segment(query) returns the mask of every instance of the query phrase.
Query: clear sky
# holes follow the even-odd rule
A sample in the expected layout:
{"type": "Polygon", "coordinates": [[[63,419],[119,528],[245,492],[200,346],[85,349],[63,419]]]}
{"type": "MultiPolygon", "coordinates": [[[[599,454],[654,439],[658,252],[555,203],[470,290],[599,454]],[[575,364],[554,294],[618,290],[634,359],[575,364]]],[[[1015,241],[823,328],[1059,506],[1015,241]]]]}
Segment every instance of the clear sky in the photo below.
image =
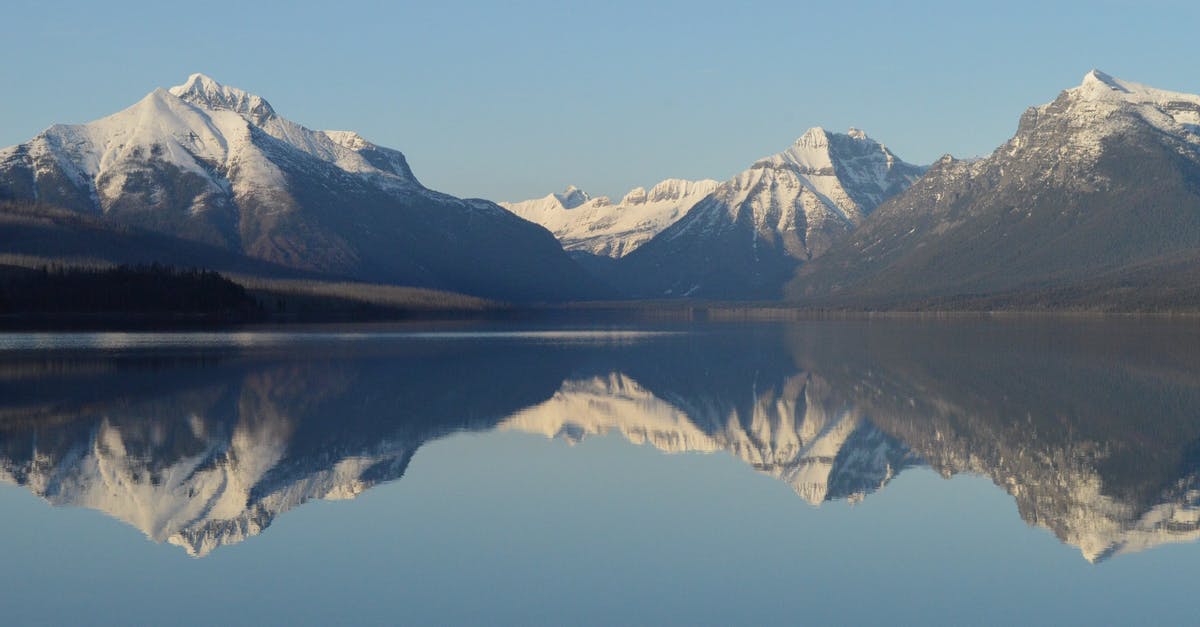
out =
{"type": "Polygon", "coordinates": [[[1200,2],[795,2],[453,2],[88,2],[6,0],[0,18],[5,62],[0,63],[0,147],[22,142],[55,122],[85,122],[122,109],[157,87],[178,84],[195,71],[264,96],[280,114],[313,128],[355,130],[376,143],[403,150],[423,183],[449,193],[503,200],[541,196],[573,183],[596,194],[615,194],[668,177],[725,179],[763,156],[782,150],[809,127],[862,128],[908,161],[927,163],[948,152],[961,156],[985,155],[1011,135],[1024,108],[1050,100],[1094,67],[1124,79],[1194,93],[1200,90],[1200,2]]]}

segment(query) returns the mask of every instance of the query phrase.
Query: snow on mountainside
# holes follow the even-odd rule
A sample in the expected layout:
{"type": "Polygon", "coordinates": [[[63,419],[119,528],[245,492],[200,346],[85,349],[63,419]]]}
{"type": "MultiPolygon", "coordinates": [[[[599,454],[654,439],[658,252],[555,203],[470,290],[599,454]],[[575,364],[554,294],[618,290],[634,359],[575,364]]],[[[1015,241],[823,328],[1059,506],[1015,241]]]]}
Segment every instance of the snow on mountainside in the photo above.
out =
{"type": "MultiPolygon", "coordinates": [[[[231,187],[246,193],[285,186],[284,176],[267,151],[252,138],[256,129],[312,156],[335,165],[347,172],[376,175],[391,185],[410,187],[417,184],[399,152],[394,152],[397,161],[385,170],[372,165],[358,150],[377,147],[351,133],[313,131],[278,116],[266,100],[236,88],[225,86],[202,74],[192,74],[185,83],[167,90],[156,89],[130,108],[91,123],[76,125],[54,125],[28,143],[0,150],[0,164],[21,153],[27,154],[39,174],[50,173],[60,167],[73,183],[93,188],[102,212],[120,200],[129,179],[143,174],[145,163],[151,158],[202,178],[212,194],[221,194],[231,187]]],[[[196,195],[194,208],[202,211],[206,194],[196,195]]],[[[56,190],[35,190],[35,198],[56,190]]]]}
{"type": "Polygon", "coordinates": [[[688,296],[715,298],[770,298],[778,296],[783,283],[798,264],[819,256],[864,220],[880,203],[908,188],[920,175],[923,169],[906,163],[857,128],[845,134],[830,133],[820,128],[811,128],[784,152],[763,159],[718,187],[678,221],[623,261],[622,278],[635,286],[635,292],[645,297],[688,296]]]}
{"type": "Polygon", "coordinates": [[[1117,79],[1094,69],[1075,87],[1063,91],[1053,102],[1026,110],[1013,137],[986,158],[967,162],[944,156],[916,185],[886,203],[834,252],[799,270],[788,295],[797,300],[842,300],[863,305],[905,306],[911,304],[979,301],[981,306],[1065,306],[1168,307],[1195,299],[1188,273],[1200,241],[1200,96],[1165,91],[1117,79]],[[1126,274],[1141,271],[1133,281],[1126,274]]]}
{"type": "Polygon", "coordinates": [[[593,197],[573,186],[560,193],[551,194],[542,198],[517,202],[500,202],[500,206],[525,219],[543,226],[553,232],[566,249],[617,258],[624,256],[685,215],[689,209],[715,189],[719,183],[712,180],[689,181],[680,179],[666,179],[647,190],[641,187],[634,188],[615,204],[607,197],[593,197]]]}
{"type": "Polygon", "coordinates": [[[582,297],[592,285],[587,275],[568,258],[550,234],[485,201],[459,199],[424,188],[415,178],[402,153],[375,145],[350,131],[314,131],[279,116],[265,99],[194,73],[182,86],[155,90],[128,109],[87,124],[53,126],[27,143],[0,150],[0,198],[40,202],[102,217],[115,223],[205,243],[291,268],[363,280],[440,288],[514,300],[582,297]]]}
{"type": "MultiPolygon", "coordinates": [[[[1073,105],[1067,114],[1080,129],[1075,141],[1082,144],[1090,140],[1096,141],[1129,128],[1127,120],[1114,114],[1121,110],[1134,111],[1139,118],[1159,130],[1196,145],[1200,145],[1200,95],[1168,91],[1118,79],[1097,70],[1093,70],[1085,75],[1081,85],[1065,92],[1073,105]]],[[[1045,105],[1034,109],[1033,116],[1046,115],[1054,105],[1045,105]]]]}

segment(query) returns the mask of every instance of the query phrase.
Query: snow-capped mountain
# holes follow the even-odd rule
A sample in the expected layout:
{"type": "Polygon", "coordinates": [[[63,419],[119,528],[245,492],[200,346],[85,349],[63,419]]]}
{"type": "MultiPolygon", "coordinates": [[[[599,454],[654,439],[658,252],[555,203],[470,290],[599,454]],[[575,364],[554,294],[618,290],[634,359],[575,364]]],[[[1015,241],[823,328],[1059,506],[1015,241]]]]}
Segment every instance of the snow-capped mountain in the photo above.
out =
{"type": "Polygon", "coordinates": [[[883,201],[908,188],[923,170],[900,160],[891,151],[855,128],[842,135],[813,127],[785,151],[755,162],[750,168],[720,185],[683,217],[623,260],[618,269],[621,282],[643,297],[684,296],[715,298],[775,298],[797,265],[823,254],[840,238],[852,230],[883,201]]]}
{"type": "Polygon", "coordinates": [[[976,302],[981,306],[1167,306],[1190,299],[1200,233],[1200,96],[1160,90],[1090,71],[1079,86],[1063,91],[1053,102],[1026,110],[1013,137],[984,159],[963,162],[946,155],[911,189],[886,203],[832,253],[800,270],[788,296],[801,300],[857,302],[866,305],[976,302]]]}
{"type": "Polygon", "coordinates": [[[678,220],[699,201],[715,189],[719,183],[712,180],[691,181],[679,179],[666,179],[647,190],[641,186],[633,189],[615,204],[606,196],[594,198],[574,186],[542,198],[516,202],[500,202],[500,206],[525,219],[543,226],[553,232],[565,249],[616,258],[626,255],[678,220]]]}
{"type": "Polygon", "coordinates": [[[565,254],[549,234],[484,200],[462,200],[424,188],[415,178],[402,153],[375,145],[350,131],[314,131],[279,116],[265,99],[194,73],[182,86],[155,90],[128,109],[84,125],[54,125],[27,143],[0,150],[0,198],[34,201],[101,216],[120,224],[201,242],[284,266],[342,277],[441,288],[509,299],[582,297],[591,281],[565,254]]]}

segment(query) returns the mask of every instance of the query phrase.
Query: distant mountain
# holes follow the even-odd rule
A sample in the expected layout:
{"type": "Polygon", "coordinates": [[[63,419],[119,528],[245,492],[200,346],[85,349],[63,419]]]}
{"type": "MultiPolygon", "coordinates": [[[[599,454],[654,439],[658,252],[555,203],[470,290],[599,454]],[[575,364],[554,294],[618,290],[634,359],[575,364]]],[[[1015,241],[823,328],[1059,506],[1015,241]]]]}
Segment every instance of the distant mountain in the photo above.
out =
{"type": "Polygon", "coordinates": [[[594,198],[573,186],[560,193],[551,194],[542,198],[517,202],[501,202],[500,206],[525,219],[551,230],[566,250],[616,258],[626,255],[678,220],[699,201],[715,189],[719,183],[712,180],[689,181],[680,179],[666,179],[647,190],[641,187],[634,188],[617,203],[604,196],[594,198]]]}
{"type": "Polygon", "coordinates": [[[1164,91],[1117,79],[1092,70],[1079,86],[1062,92],[1052,103],[1026,110],[1013,137],[986,158],[971,162],[944,157],[911,189],[885,203],[836,250],[801,268],[787,290],[788,298],[807,303],[871,307],[1170,308],[1175,305],[1200,303],[1200,104],[1200,96],[1164,91]]]}
{"type": "Polygon", "coordinates": [[[195,73],[181,86],[155,90],[129,109],[84,125],[55,125],[28,142],[0,150],[0,199],[33,201],[103,218],[112,223],[185,239],[286,268],[369,281],[439,288],[510,300],[576,299],[594,294],[595,283],[565,253],[550,234],[485,200],[463,200],[426,189],[416,180],[402,153],[372,144],[351,131],[313,131],[277,115],[267,100],[195,73]]]}
{"type": "Polygon", "coordinates": [[[908,188],[923,169],[906,163],[857,128],[841,135],[813,127],[785,151],[754,163],[749,169],[723,183],[676,222],[622,260],[616,271],[616,282],[637,296],[651,298],[683,296],[724,299],[772,299],[780,297],[782,287],[799,265],[821,255],[864,220],[880,203],[908,188]]]}

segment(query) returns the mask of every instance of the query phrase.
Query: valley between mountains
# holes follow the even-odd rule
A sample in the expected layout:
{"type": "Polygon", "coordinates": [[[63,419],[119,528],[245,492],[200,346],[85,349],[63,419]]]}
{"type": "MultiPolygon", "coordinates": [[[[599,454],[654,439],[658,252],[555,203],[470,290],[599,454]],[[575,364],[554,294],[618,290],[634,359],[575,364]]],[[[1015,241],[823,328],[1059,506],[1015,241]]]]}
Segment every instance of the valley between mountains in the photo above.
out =
{"type": "Polygon", "coordinates": [[[458,198],[423,187],[401,152],[374,144],[352,131],[314,131],[283,117],[263,98],[197,73],[171,89],[156,89],[127,109],[91,123],[53,126],[27,142],[0,150],[0,267],[155,264],[213,269],[241,280],[409,288],[517,304],[629,300],[771,303],[809,309],[1194,311],[1200,308],[1200,96],[1157,89],[1092,71],[1050,103],[1031,107],[1016,121],[1014,136],[983,158],[964,160],[948,155],[929,166],[910,163],[859,128],[837,133],[814,126],[776,154],[749,161],[745,170],[720,179],[668,179],[612,200],[573,187],[535,199],[507,202],[458,198]]]}

